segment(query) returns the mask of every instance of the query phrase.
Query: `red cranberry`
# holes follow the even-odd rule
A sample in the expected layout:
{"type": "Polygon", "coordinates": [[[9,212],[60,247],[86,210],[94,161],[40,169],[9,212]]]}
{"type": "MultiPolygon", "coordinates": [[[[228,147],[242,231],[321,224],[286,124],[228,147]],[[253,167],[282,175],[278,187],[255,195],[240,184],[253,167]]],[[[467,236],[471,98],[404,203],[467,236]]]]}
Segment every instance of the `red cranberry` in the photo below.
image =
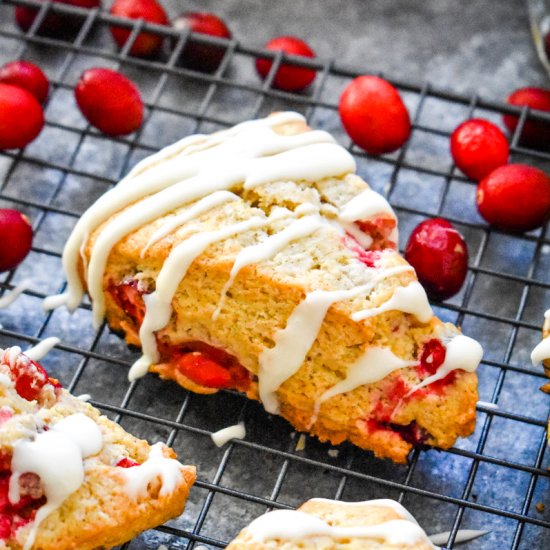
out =
{"type": "Polygon", "coordinates": [[[106,134],[113,136],[130,134],[135,131],[141,126],[143,119],[143,104],[139,90],[131,80],[114,70],[102,68],[93,68],[85,71],[81,76],[75,88],[76,100],[83,114],[91,124],[106,134]]]}
{"type": "Polygon", "coordinates": [[[44,114],[41,106],[35,97],[28,91],[22,88],[8,84],[0,83],[0,149],[10,149],[21,148],[27,145],[37,137],[41,131],[44,125],[44,114]]]}
{"type": "Polygon", "coordinates": [[[550,179],[543,171],[527,165],[519,164],[510,164],[496,169],[478,184],[476,199],[479,212],[487,222],[499,228],[513,232],[526,232],[541,226],[546,220],[550,212],[550,179]]]}
{"type": "MultiPolygon", "coordinates": [[[[304,89],[312,83],[316,76],[315,70],[300,67],[286,63],[282,63],[274,77],[273,82],[273,87],[287,91],[299,91],[304,89]]],[[[315,58],[315,53],[306,42],[296,37],[290,36],[282,36],[270,40],[264,47],[264,49],[275,51],[282,51],[286,54],[311,58],[315,58]]],[[[273,63],[272,59],[264,58],[258,58],[256,61],[256,70],[263,81],[268,75],[273,63]]]]}
{"type": "Polygon", "coordinates": [[[467,245],[462,236],[448,221],[440,218],[423,221],[413,230],[405,251],[405,258],[414,268],[420,282],[424,287],[430,298],[437,300],[444,300],[456,294],[460,289],[465,279],[467,273],[468,255],[467,245]]]}
{"type": "Polygon", "coordinates": [[[129,468],[137,466],[139,466],[139,463],[129,458],[125,457],[121,459],[116,463],[117,468],[118,467],[125,468],[129,468]]]}
{"type": "Polygon", "coordinates": [[[0,209],[0,272],[7,271],[15,268],[27,255],[31,248],[33,236],[33,229],[28,219],[25,215],[18,211],[10,209],[0,209]]]}
{"type": "MultiPolygon", "coordinates": [[[[37,32],[40,34],[48,34],[48,35],[63,34],[76,28],[82,19],[72,14],[54,13],[50,11],[41,24],[37,32]]],[[[33,8],[21,6],[15,7],[15,18],[18,25],[24,32],[28,31],[32,25],[39,11],[37,8],[33,8]]],[[[53,0],[51,1],[89,9],[100,7],[101,3],[100,0],[53,0]]],[[[38,0],[44,2],[48,0],[38,0]]]]}
{"type": "Polygon", "coordinates": [[[0,83],[9,84],[23,88],[30,92],[40,103],[44,103],[48,95],[49,89],[49,82],[42,70],[37,66],[32,63],[25,61],[13,61],[0,67],[0,83]]]}
{"type": "Polygon", "coordinates": [[[142,297],[145,292],[141,291],[137,280],[127,280],[129,281],[117,284],[111,284],[109,289],[120,308],[140,326],[145,316],[145,305],[142,297]]]}
{"type": "Polygon", "coordinates": [[[436,373],[439,368],[444,362],[446,354],[446,349],[440,340],[436,339],[430,339],[423,347],[420,359],[419,371],[421,376],[430,376],[436,373]]]}
{"type": "Polygon", "coordinates": [[[226,388],[231,386],[232,379],[231,374],[228,369],[215,362],[199,352],[192,352],[181,356],[177,361],[177,368],[182,374],[194,382],[200,385],[212,388],[226,388]]]}
{"type": "MultiPolygon", "coordinates": [[[[550,90],[534,87],[527,87],[516,90],[508,97],[507,102],[512,105],[521,106],[527,106],[533,109],[550,113],[550,90]]],[[[540,121],[526,120],[520,138],[520,143],[533,148],[548,150],[550,147],[550,123],[540,121]]],[[[504,115],[503,118],[505,124],[511,133],[515,131],[519,118],[514,115],[504,115]]]]}
{"type": "Polygon", "coordinates": [[[406,142],[410,135],[411,125],[407,109],[397,89],[381,78],[373,76],[360,76],[352,81],[345,89],[340,99],[339,106],[340,116],[345,129],[353,141],[368,153],[376,155],[397,150],[406,142]]]}
{"type": "MultiPolygon", "coordinates": [[[[169,22],[166,13],[161,5],[154,0],[115,0],[109,12],[113,15],[130,19],[142,19],[146,22],[162,25],[167,25],[169,22]]],[[[142,32],[136,38],[130,49],[130,54],[134,56],[143,57],[148,57],[158,53],[162,46],[164,39],[162,36],[148,32],[142,32]]],[[[114,26],[110,27],[111,33],[119,48],[123,47],[131,33],[131,28],[114,26]]]]}
{"type": "Polygon", "coordinates": [[[471,119],[458,126],[454,131],[451,137],[451,151],[455,164],[466,176],[478,182],[496,168],[507,163],[509,155],[509,147],[507,139],[501,130],[495,124],[483,119],[471,119]]]}
{"type": "MultiPolygon", "coordinates": [[[[184,66],[194,70],[209,72],[214,72],[222,62],[226,49],[225,47],[199,43],[189,38],[181,54],[181,61],[184,66]]],[[[232,37],[231,33],[224,21],[213,13],[205,12],[185,12],[173,21],[174,28],[181,30],[186,30],[197,33],[228,39],[232,37]]]]}

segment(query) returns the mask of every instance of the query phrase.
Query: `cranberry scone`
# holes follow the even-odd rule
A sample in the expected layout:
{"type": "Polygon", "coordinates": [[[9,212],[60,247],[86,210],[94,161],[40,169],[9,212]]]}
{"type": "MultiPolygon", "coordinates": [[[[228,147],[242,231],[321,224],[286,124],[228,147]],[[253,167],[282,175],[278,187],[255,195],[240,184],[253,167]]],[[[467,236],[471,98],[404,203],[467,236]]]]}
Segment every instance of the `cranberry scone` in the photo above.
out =
{"type": "Polygon", "coordinates": [[[64,391],[57,380],[50,378],[41,366],[24,355],[17,346],[0,351],[0,548],[14,550],[56,550],[109,548],[125,542],[143,530],[156,526],[181,513],[195,478],[195,467],[180,465],[171,449],[161,444],[150,446],[147,442],[133,437],[90,405],[64,391]]]}
{"type": "Polygon", "coordinates": [[[389,499],[384,499],[361,502],[346,502],[321,499],[310,499],[297,510],[280,510],[266,513],[255,520],[238,534],[226,550],[274,550],[278,549],[291,550],[313,550],[322,548],[328,550],[431,550],[435,548],[424,531],[409,512],[397,502],[389,499]]]}
{"type": "Polygon", "coordinates": [[[63,262],[69,287],[65,294],[48,298],[45,307],[78,306],[86,289],[91,298],[95,324],[106,318],[113,330],[122,332],[128,343],[141,347],[143,355],[130,369],[131,380],[151,370],[197,393],[213,393],[222,388],[236,389],[262,402],[267,412],[280,414],[296,428],[337,444],[345,440],[402,463],[414,445],[451,446],[458,436],[468,436],[474,428],[478,364],[483,353],[479,344],[435,317],[412,267],[397,253],[397,220],[388,202],[355,174],[355,159],[326,132],[311,130],[297,113],[278,113],[261,120],[250,121],[211,135],[190,136],[139,163],[118,185],[104,195],[80,218],[64,249],[63,262]]]}

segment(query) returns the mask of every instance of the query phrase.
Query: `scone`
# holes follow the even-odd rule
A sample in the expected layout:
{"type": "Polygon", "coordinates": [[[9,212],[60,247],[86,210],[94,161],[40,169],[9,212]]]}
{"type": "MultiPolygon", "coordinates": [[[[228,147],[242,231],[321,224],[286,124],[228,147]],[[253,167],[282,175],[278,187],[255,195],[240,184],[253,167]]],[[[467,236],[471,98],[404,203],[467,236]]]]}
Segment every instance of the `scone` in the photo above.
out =
{"type": "Polygon", "coordinates": [[[238,535],[228,546],[227,550],[365,550],[431,550],[435,548],[423,530],[405,508],[395,501],[387,499],[351,503],[321,499],[313,499],[303,504],[298,510],[281,510],[267,513],[255,520],[238,535]]]}
{"type": "Polygon", "coordinates": [[[24,355],[17,346],[0,351],[0,548],[14,550],[88,550],[113,547],[126,541],[142,531],[162,523],[182,513],[189,490],[195,479],[195,468],[178,463],[173,451],[162,444],[151,445],[130,435],[91,406],[63,390],[57,380],[50,378],[41,366],[24,355]]]}
{"type": "Polygon", "coordinates": [[[111,328],[124,334],[128,343],[141,346],[143,355],[129,372],[132,379],[152,371],[198,393],[213,393],[222,388],[233,388],[261,401],[268,412],[282,415],[296,428],[337,444],[346,440],[402,463],[414,445],[451,446],[458,436],[467,436],[474,430],[477,381],[475,371],[483,353],[478,343],[435,318],[412,267],[396,252],[397,221],[389,204],[356,175],[354,158],[325,132],[310,130],[300,114],[280,112],[265,119],[250,121],[214,134],[188,137],[138,164],[127,177],[98,200],[78,222],[64,250],[63,260],[68,282],[68,293],[46,299],[46,307],[78,306],[86,289],[91,297],[95,322],[99,325],[105,316],[111,328]]]}

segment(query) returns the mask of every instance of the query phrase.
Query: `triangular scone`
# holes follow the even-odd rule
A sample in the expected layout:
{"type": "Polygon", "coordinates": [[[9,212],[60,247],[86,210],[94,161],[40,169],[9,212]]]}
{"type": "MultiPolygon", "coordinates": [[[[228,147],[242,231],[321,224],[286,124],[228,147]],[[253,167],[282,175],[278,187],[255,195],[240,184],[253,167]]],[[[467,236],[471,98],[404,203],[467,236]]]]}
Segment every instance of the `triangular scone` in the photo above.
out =
{"type": "Polygon", "coordinates": [[[298,510],[280,510],[264,514],[255,520],[238,535],[228,546],[226,550],[275,550],[280,548],[287,550],[313,550],[322,548],[329,550],[434,550],[435,546],[430,541],[426,534],[407,510],[395,500],[384,499],[361,502],[345,502],[322,499],[312,499],[303,504],[298,510]]]}
{"type": "Polygon", "coordinates": [[[298,113],[279,113],[262,120],[251,121],[211,136],[190,136],[138,164],[124,180],[98,200],[80,219],[66,246],[63,259],[69,285],[68,293],[48,299],[45,307],[78,306],[86,288],[92,299],[96,324],[106,316],[112,329],[123,332],[128,342],[142,347],[143,356],[131,369],[132,379],[151,370],[196,392],[211,393],[221,388],[236,388],[261,401],[269,412],[280,414],[301,430],[337,444],[345,440],[402,463],[413,445],[451,446],[458,436],[468,436],[474,428],[477,381],[475,371],[483,353],[478,343],[460,334],[458,329],[435,318],[413,270],[396,251],[397,233],[395,216],[388,203],[355,174],[354,158],[325,132],[310,130],[298,113]]]}
{"type": "Polygon", "coordinates": [[[146,529],[156,526],[181,513],[195,478],[195,467],[180,465],[171,449],[161,444],[150,446],[147,442],[133,437],[90,405],[69,394],[37,364],[21,353],[20,348],[14,347],[0,351],[0,507],[0,548],[54,550],[110,548],[126,541],[146,529]]]}

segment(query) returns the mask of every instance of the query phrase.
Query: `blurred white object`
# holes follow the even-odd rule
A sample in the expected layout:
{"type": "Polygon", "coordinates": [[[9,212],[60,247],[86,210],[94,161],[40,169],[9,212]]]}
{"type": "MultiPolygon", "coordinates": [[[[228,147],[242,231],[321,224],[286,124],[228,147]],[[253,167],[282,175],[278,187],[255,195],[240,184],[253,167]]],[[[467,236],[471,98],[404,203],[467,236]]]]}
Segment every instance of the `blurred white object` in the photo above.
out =
{"type": "Polygon", "coordinates": [[[550,49],[550,38],[545,40],[546,36],[550,36],[550,0],[526,0],[532,37],[539,58],[550,77],[550,62],[548,49],[550,49]]]}

